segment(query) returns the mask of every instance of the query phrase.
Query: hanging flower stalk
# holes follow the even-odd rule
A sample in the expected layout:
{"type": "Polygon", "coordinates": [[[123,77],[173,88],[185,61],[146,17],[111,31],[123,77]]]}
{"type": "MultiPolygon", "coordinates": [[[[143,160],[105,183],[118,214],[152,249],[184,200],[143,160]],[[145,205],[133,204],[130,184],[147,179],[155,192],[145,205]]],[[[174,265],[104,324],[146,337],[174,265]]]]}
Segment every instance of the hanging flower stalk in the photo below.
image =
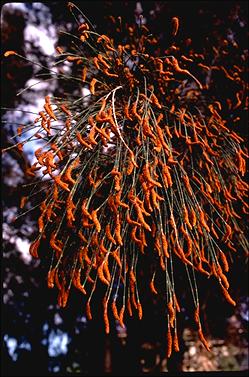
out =
{"type": "MultiPolygon", "coordinates": [[[[228,122],[222,118],[217,103],[209,103],[204,113],[200,111],[189,112],[187,107],[176,103],[176,91],[182,81],[187,80],[201,93],[202,87],[201,81],[185,68],[186,56],[168,55],[159,58],[150,52],[157,41],[145,26],[129,27],[126,31],[126,43],[116,45],[110,36],[98,34],[88,21],[78,26],[78,35],[74,36],[74,50],[65,53],[61,47],[57,48],[61,62],[66,60],[76,67],[77,75],[73,79],[77,81],[80,87],[87,87],[90,91],[88,107],[84,103],[82,97],[74,99],[70,98],[45,97],[44,106],[33,124],[40,129],[32,136],[44,141],[44,146],[35,151],[36,161],[27,171],[27,176],[35,176],[37,170],[47,179],[44,199],[40,205],[40,215],[38,219],[39,234],[30,247],[30,254],[37,259],[44,238],[49,241],[50,249],[45,252],[52,256],[48,274],[48,287],[58,289],[58,304],[65,308],[72,286],[86,296],[86,314],[89,320],[95,315],[91,311],[91,301],[97,285],[103,285],[105,292],[102,300],[104,325],[107,334],[110,330],[109,320],[111,313],[123,327],[127,316],[143,317],[143,302],[140,296],[141,286],[146,285],[154,295],[161,294],[164,298],[165,314],[167,318],[166,332],[168,342],[167,357],[171,356],[172,350],[179,351],[177,332],[177,314],[181,309],[181,300],[176,289],[177,274],[173,270],[177,259],[185,266],[191,289],[195,309],[193,315],[201,342],[209,351],[209,346],[203,334],[199,309],[200,305],[195,274],[215,277],[223,295],[231,305],[237,305],[229,293],[229,283],[226,276],[229,269],[229,253],[236,253],[236,248],[247,250],[248,244],[240,225],[241,213],[248,214],[248,205],[244,198],[248,186],[244,180],[246,151],[242,145],[243,139],[229,128],[228,122]],[[150,275],[140,280],[139,268],[147,254],[151,257],[150,275]]],[[[173,35],[177,34],[179,19],[173,18],[173,35]]],[[[76,13],[81,11],[70,2],[71,12],[76,13]]],[[[34,186],[39,190],[39,182],[34,186]]],[[[6,52],[6,56],[15,52],[6,52]]],[[[25,126],[19,133],[25,132],[25,126]]]]}

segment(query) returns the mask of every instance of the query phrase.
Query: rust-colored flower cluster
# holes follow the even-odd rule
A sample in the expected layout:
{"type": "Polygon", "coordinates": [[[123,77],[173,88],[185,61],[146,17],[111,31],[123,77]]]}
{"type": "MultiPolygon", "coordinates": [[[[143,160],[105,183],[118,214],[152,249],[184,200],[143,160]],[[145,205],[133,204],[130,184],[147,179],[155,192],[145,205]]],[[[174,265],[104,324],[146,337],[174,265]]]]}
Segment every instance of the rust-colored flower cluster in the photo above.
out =
{"type": "MultiPolygon", "coordinates": [[[[145,26],[128,27],[126,43],[116,45],[111,37],[99,34],[86,22],[78,26],[78,35],[74,37],[74,50],[65,53],[61,47],[57,48],[61,60],[66,60],[75,66],[78,76],[74,78],[80,86],[90,88],[89,106],[83,105],[83,98],[75,99],[67,97],[62,99],[46,97],[43,109],[33,123],[40,128],[34,136],[44,141],[44,146],[35,151],[36,161],[27,171],[27,175],[35,176],[37,169],[47,180],[44,200],[40,205],[40,215],[38,221],[39,235],[29,249],[33,257],[38,257],[40,245],[44,239],[49,240],[50,248],[45,252],[52,257],[48,276],[48,288],[58,288],[58,305],[66,307],[72,285],[87,297],[85,311],[89,321],[94,315],[91,311],[91,302],[97,283],[106,287],[102,303],[105,329],[108,334],[110,313],[123,327],[127,316],[137,315],[140,320],[143,315],[143,304],[140,292],[141,286],[147,286],[155,296],[160,294],[164,299],[168,345],[167,356],[170,357],[172,350],[179,351],[177,332],[177,314],[181,309],[181,301],[176,288],[177,275],[174,271],[175,261],[180,261],[185,265],[192,293],[195,310],[193,319],[196,323],[200,340],[208,350],[208,344],[202,332],[196,274],[213,275],[217,280],[223,294],[229,303],[236,305],[229,292],[229,284],[226,274],[229,270],[230,253],[236,253],[238,247],[247,250],[247,242],[240,224],[241,215],[248,214],[248,204],[245,200],[247,185],[243,178],[246,171],[245,158],[248,157],[240,136],[230,128],[228,121],[222,119],[218,102],[208,104],[205,113],[196,109],[190,112],[187,107],[171,101],[172,93],[176,93],[182,81],[188,80],[196,91],[201,91],[203,84],[184,65],[191,57],[182,56],[177,58],[174,53],[162,57],[153,55],[150,51],[156,40],[145,26]],[[140,279],[139,268],[148,254],[151,259],[150,275],[140,279]]],[[[179,21],[176,17],[173,21],[173,35],[177,33],[179,21]]],[[[71,12],[79,9],[70,3],[71,12]]]]}

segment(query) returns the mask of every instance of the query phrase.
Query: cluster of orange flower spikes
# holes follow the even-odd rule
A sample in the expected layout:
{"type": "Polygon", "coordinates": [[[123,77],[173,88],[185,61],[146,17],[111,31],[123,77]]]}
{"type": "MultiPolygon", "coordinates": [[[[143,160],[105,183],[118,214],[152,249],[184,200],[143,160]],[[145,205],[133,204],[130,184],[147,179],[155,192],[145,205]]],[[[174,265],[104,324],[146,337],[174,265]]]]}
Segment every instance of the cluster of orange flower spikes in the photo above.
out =
{"type": "MultiPolygon", "coordinates": [[[[58,288],[58,305],[66,307],[72,285],[87,297],[85,311],[89,321],[94,315],[91,311],[91,302],[97,283],[106,287],[103,299],[103,317],[106,334],[110,331],[109,319],[111,314],[124,327],[126,316],[137,315],[140,320],[143,315],[143,303],[140,294],[140,287],[146,284],[153,294],[164,296],[167,321],[168,358],[173,350],[179,351],[177,332],[177,314],[181,309],[181,303],[177,293],[176,275],[173,270],[176,260],[181,261],[185,266],[191,286],[195,311],[193,316],[201,341],[208,350],[209,346],[203,334],[199,312],[199,302],[196,273],[215,277],[227,301],[236,305],[229,293],[229,284],[226,274],[229,269],[229,253],[236,253],[236,245],[246,250],[247,242],[239,222],[242,213],[248,213],[248,205],[244,198],[247,188],[244,179],[246,150],[241,146],[242,138],[232,130],[221,116],[217,104],[211,102],[203,115],[201,111],[190,112],[186,107],[178,107],[170,101],[171,94],[179,80],[188,80],[199,92],[202,87],[201,81],[185,68],[186,56],[182,59],[171,55],[160,57],[153,56],[148,52],[156,40],[144,25],[128,28],[126,44],[116,45],[111,37],[97,34],[88,22],[79,25],[74,50],[68,53],[57,47],[59,57],[75,65],[78,75],[77,79],[80,85],[90,90],[88,106],[84,105],[84,97],[76,100],[45,97],[44,109],[34,123],[39,129],[35,135],[46,143],[34,153],[38,160],[27,170],[27,175],[35,176],[37,170],[47,179],[44,199],[40,206],[41,213],[38,221],[39,235],[29,249],[33,257],[38,257],[40,244],[45,239],[49,240],[51,261],[48,277],[48,288],[58,288]],[[150,276],[140,279],[138,262],[141,266],[147,254],[152,260],[150,276]]],[[[177,33],[179,21],[173,18],[173,35],[177,33]]],[[[77,7],[70,3],[71,11],[77,11],[77,7]]]]}

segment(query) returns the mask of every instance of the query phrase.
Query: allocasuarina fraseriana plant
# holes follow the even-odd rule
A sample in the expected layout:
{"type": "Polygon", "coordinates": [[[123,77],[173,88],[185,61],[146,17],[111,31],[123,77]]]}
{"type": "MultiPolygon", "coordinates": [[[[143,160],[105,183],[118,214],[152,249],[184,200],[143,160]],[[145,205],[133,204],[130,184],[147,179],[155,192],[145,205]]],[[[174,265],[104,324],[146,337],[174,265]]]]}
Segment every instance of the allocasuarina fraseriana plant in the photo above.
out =
{"type": "MultiPolygon", "coordinates": [[[[69,79],[91,90],[86,103],[80,98],[45,97],[44,108],[29,129],[34,128],[34,135],[18,144],[20,151],[24,143],[37,138],[45,144],[35,151],[36,161],[27,171],[28,176],[36,176],[36,171],[40,171],[38,182],[44,175],[45,197],[40,206],[41,213],[38,219],[39,235],[31,245],[30,254],[37,259],[43,239],[49,240],[51,261],[47,279],[49,288],[58,288],[58,304],[65,308],[72,285],[87,297],[85,311],[88,319],[92,319],[91,301],[97,284],[106,287],[102,302],[105,329],[108,334],[110,312],[123,327],[127,316],[137,315],[141,320],[143,315],[143,303],[140,297],[140,287],[146,285],[155,295],[159,294],[163,297],[167,319],[167,357],[171,356],[172,350],[179,351],[177,332],[177,314],[181,309],[181,300],[176,289],[174,267],[177,259],[185,265],[194,303],[194,316],[200,340],[209,351],[209,346],[203,334],[199,310],[199,300],[195,274],[214,275],[224,296],[231,305],[237,305],[229,293],[229,284],[226,275],[229,269],[229,254],[236,251],[236,246],[247,250],[247,242],[239,222],[241,212],[247,213],[248,205],[244,198],[248,186],[244,181],[246,152],[241,146],[242,138],[228,127],[226,120],[221,118],[219,102],[207,104],[204,110],[189,110],[184,99],[178,100],[181,86],[188,81],[199,94],[202,90],[202,83],[184,65],[195,57],[182,56],[176,46],[170,46],[171,53],[159,57],[155,47],[157,40],[142,23],[136,27],[121,26],[121,19],[117,20],[118,32],[125,32],[124,42],[116,45],[111,36],[98,34],[82,12],[73,4],[69,3],[71,13],[83,15],[85,22],[78,24],[78,35],[73,36],[73,47],[69,53],[57,47],[61,63],[67,61],[75,64],[75,76],[69,79]],[[138,265],[142,266],[146,253],[151,259],[149,275],[140,280],[138,265]]],[[[176,36],[179,22],[175,16],[172,21],[173,27],[172,34],[176,36]]],[[[205,70],[212,69],[204,63],[198,64],[205,70]]],[[[18,129],[19,134],[26,133],[24,126],[18,129]]],[[[5,56],[17,53],[6,51],[5,56]]],[[[26,206],[23,199],[20,208],[26,206]]]]}

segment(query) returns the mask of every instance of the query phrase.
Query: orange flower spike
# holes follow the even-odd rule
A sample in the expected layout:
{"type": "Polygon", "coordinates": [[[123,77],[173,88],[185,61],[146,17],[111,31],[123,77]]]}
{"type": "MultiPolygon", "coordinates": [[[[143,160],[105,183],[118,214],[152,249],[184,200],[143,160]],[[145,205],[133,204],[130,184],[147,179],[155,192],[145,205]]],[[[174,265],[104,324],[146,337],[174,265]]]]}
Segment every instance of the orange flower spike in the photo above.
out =
{"type": "Polygon", "coordinates": [[[55,269],[50,269],[48,272],[47,278],[47,282],[48,288],[52,288],[50,289],[54,288],[54,281],[56,269],[54,268],[55,269]]]}
{"type": "Polygon", "coordinates": [[[156,191],[155,191],[153,187],[151,190],[151,196],[153,204],[156,209],[160,210],[160,207],[157,201],[156,191]]]}
{"type": "Polygon", "coordinates": [[[114,176],[114,187],[115,191],[118,191],[118,193],[121,189],[120,183],[120,179],[119,176],[114,176]]]}
{"type": "Polygon", "coordinates": [[[18,136],[21,136],[24,126],[23,125],[19,125],[21,126],[17,127],[17,132],[18,136]]]}
{"type": "Polygon", "coordinates": [[[79,260],[81,264],[84,260],[89,266],[92,264],[91,260],[88,255],[87,252],[88,252],[88,248],[86,246],[82,248],[79,254],[79,260]]]}
{"type": "Polygon", "coordinates": [[[80,62],[80,58],[77,56],[67,56],[66,60],[70,62],[78,61],[77,62],[77,64],[79,60],[80,62]]]}
{"type": "Polygon", "coordinates": [[[110,65],[105,61],[104,57],[100,54],[98,54],[98,60],[103,64],[106,69],[109,69],[110,67],[110,65]]]}
{"type": "Polygon", "coordinates": [[[6,51],[4,54],[4,57],[13,56],[11,55],[16,55],[18,54],[14,51],[12,50],[8,50],[10,51],[6,51]]]}
{"type": "Polygon", "coordinates": [[[132,110],[131,108],[132,113],[137,119],[139,122],[142,122],[142,118],[141,117],[137,112],[137,102],[134,102],[132,106],[132,110]]]}
{"type": "Polygon", "coordinates": [[[80,268],[75,271],[73,279],[73,283],[75,287],[76,288],[81,291],[84,295],[86,295],[86,291],[82,285],[81,282],[81,268],[80,268]]]}
{"type": "Polygon", "coordinates": [[[62,290],[63,286],[62,288],[62,285],[59,280],[59,274],[57,269],[56,268],[54,280],[57,288],[59,289],[57,290],[62,290]]]}
{"type": "Polygon", "coordinates": [[[108,77],[118,78],[119,77],[118,74],[110,73],[107,68],[104,68],[103,71],[108,77]]]}
{"type": "Polygon", "coordinates": [[[139,320],[141,320],[143,315],[143,313],[142,306],[140,302],[137,303],[138,314],[139,320]]]}
{"type": "Polygon", "coordinates": [[[154,93],[151,95],[151,97],[152,103],[160,109],[162,108],[162,105],[160,104],[158,99],[154,93]]]}
{"type": "Polygon", "coordinates": [[[131,269],[129,274],[130,280],[130,281],[132,284],[136,283],[136,278],[133,270],[131,269]]]}
{"type": "Polygon", "coordinates": [[[129,108],[128,104],[125,104],[124,108],[124,112],[125,116],[128,120],[132,121],[134,119],[130,116],[129,112],[129,108]]]}
{"type": "Polygon", "coordinates": [[[187,258],[190,254],[191,256],[192,250],[192,242],[191,238],[189,234],[184,228],[183,224],[182,223],[180,228],[183,234],[183,235],[187,242],[187,248],[188,250],[186,254],[185,255],[187,258]]]}
{"type": "Polygon", "coordinates": [[[208,343],[203,334],[201,326],[199,326],[198,333],[199,338],[202,343],[207,350],[210,351],[211,351],[208,343]]]}
{"type": "Polygon", "coordinates": [[[149,231],[151,232],[151,229],[149,225],[145,222],[144,217],[142,211],[142,209],[140,208],[138,203],[136,202],[135,201],[134,206],[137,212],[138,219],[143,227],[149,231]]]}
{"type": "Polygon", "coordinates": [[[170,300],[167,305],[168,309],[169,317],[169,322],[171,327],[173,328],[174,326],[175,314],[175,310],[173,306],[173,302],[170,300]]]}
{"type": "Polygon", "coordinates": [[[167,239],[163,231],[161,231],[162,246],[163,248],[164,256],[168,258],[169,258],[168,245],[167,239]]]}
{"type": "Polygon", "coordinates": [[[224,236],[223,237],[223,242],[226,242],[230,237],[232,233],[232,229],[230,225],[226,223],[225,225],[226,229],[226,232],[224,236]]]}
{"type": "Polygon", "coordinates": [[[190,212],[190,217],[192,225],[192,227],[195,227],[196,226],[197,220],[196,214],[192,206],[190,212]]]}
{"type": "Polygon", "coordinates": [[[88,320],[92,320],[92,316],[90,304],[90,303],[89,299],[86,303],[86,315],[88,320]]]}
{"type": "Polygon", "coordinates": [[[175,352],[179,352],[180,351],[178,339],[177,330],[175,327],[173,342],[173,348],[175,352]]]}
{"type": "Polygon", "coordinates": [[[176,296],[174,292],[173,297],[173,298],[175,306],[177,312],[180,312],[181,310],[176,296]]]}
{"type": "Polygon", "coordinates": [[[81,230],[79,230],[78,233],[79,236],[82,241],[87,243],[88,242],[85,236],[83,235],[81,230]]]}
{"type": "Polygon", "coordinates": [[[185,224],[187,225],[190,230],[192,230],[192,226],[189,220],[188,211],[185,205],[183,207],[183,216],[185,224]]]}
{"type": "Polygon", "coordinates": [[[228,272],[229,270],[229,265],[225,254],[223,253],[225,252],[220,251],[220,258],[223,264],[225,272],[228,272]]]}
{"type": "Polygon", "coordinates": [[[142,144],[142,142],[139,135],[137,135],[135,139],[136,144],[139,146],[143,145],[142,144]]]}
{"type": "Polygon", "coordinates": [[[203,269],[202,264],[202,260],[205,260],[203,259],[201,260],[200,260],[198,265],[197,266],[198,271],[199,271],[209,277],[210,275],[211,274],[207,271],[203,269]]]}
{"type": "Polygon", "coordinates": [[[95,65],[98,70],[100,69],[100,67],[98,63],[98,59],[99,58],[95,57],[93,59],[94,66],[95,65]]]}
{"type": "Polygon", "coordinates": [[[110,224],[107,224],[106,227],[105,232],[108,239],[115,245],[116,245],[116,242],[114,238],[111,233],[110,226],[110,224]]]}
{"type": "Polygon", "coordinates": [[[119,247],[113,252],[111,253],[113,254],[111,254],[117,263],[120,269],[122,269],[122,265],[119,254],[118,255],[118,251],[119,247]]]}
{"type": "Polygon", "coordinates": [[[148,246],[146,241],[146,237],[144,229],[140,228],[139,229],[139,233],[142,243],[144,246],[148,246]]]}
{"type": "Polygon", "coordinates": [[[115,202],[115,197],[114,195],[110,195],[108,199],[108,204],[112,212],[116,213],[116,214],[118,213],[117,206],[115,202]]]}
{"type": "Polygon", "coordinates": [[[108,252],[109,251],[105,248],[104,244],[104,240],[102,237],[99,247],[99,251],[103,253],[103,254],[107,254],[108,252]]]}
{"type": "Polygon", "coordinates": [[[222,291],[224,296],[228,303],[229,303],[234,306],[236,306],[236,303],[232,298],[228,292],[228,290],[222,285],[221,284],[222,291]]]}
{"type": "Polygon", "coordinates": [[[67,290],[63,290],[62,293],[61,307],[64,307],[62,308],[66,307],[68,301],[69,293],[69,287],[67,290]]]}
{"type": "Polygon", "coordinates": [[[103,271],[106,277],[107,281],[109,281],[110,283],[111,279],[111,275],[109,270],[108,259],[103,263],[103,271]]]}
{"type": "Polygon", "coordinates": [[[156,295],[158,294],[158,293],[155,287],[154,282],[154,276],[150,282],[150,286],[149,284],[151,292],[156,295]]]}
{"type": "Polygon", "coordinates": [[[167,358],[170,358],[172,351],[172,337],[171,333],[170,326],[168,326],[167,339],[167,358]]]}
{"type": "Polygon", "coordinates": [[[104,265],[104,263],[105,263],[107,262],[102,262],[102,263],[98,268],[97,272],[98,276],[102,283],[106,284],[108,287],[110,283],[104,275],[103,269],[104,265]]]}
{"type": "Polygon", "coordinates": [[[65,190],[69,192],[70,192],[70,190],[68,184],[62,181],[61,182],[60,176],[54,176],[53,178],[56,184],[58,185],[65,190]]]}
{"type": "Polygon", "coordinates": [[[173,17],[172,20],[172,36],[175,37],[178,31],[179,27],[179,21],[178,17],[173,17]]]}
{"type": "Polygon", "coordinates": [[[135,157],[133,151],[129,149],[128,152],[130,154],[131,162],[133,163],[134,167],[138,168],[139,167],[135,160],[135,157]]]}
{"type": "Polygon", "coordinates": [[[154,245],[154,247],[157,251],[159,256],[161,256],[161,246],[159,236],[158,234],[155,238],[154,245]]]}
{"type": "Polygon", "coordinates": [[[99,111],[100,116],[104,110],[105,110],[107,102],[105,98],[103,98],[102,101],[101,107],[99,111]]]}
{"type": "Polygon", "coordinates": [[[125,327],[123,320],[125,308],[125,306],[123,305],[120,311],[119,316],[119,320],[121,327],[125,328],[123,327],[125,327]]]}
{"type": "Polygon", "coordinates": [[[128,297],[127,300],[127,309],[130,317],[132,317],[133,313],[132,310],[130,297],[128,297]]]}
{"type": "Polygon", "coordinates": [[[120,196],[121,198],[121,191],[119,191],[115,196],[115,201],[117,204],[118,205],[124,208],[125,208],[129,209],[129,205],[121,201],[120,196]]]}
{"type": "Polygon", "coordinates": [[[85,147],[89,149],[93,149],[91,145],[86,142],[82,137],[79,131],[76,132],[76,137],[80,144],[85,147]]]}
{"type": "Polygon", "coordinates": [[[218,278],[217,267],[216,263],[213,262],[211,265],[211,269],[213,274],[214,274],[214,276],[218,278]]]}
{"type": "Polygon", "coordinates": [[[217,238],[215,239],[219,239],[219,237],[217,233],[214,228],[214,224],[212,222],[211,226],[211,230],[212,234],[217,238]]]}
{"type": "MultiPolygon", "coordinates": [[[[161,144],[163,147],[167,155],[169,155],[169,151],[170,151],[168,146],[164,139],[164,135],[162,129],[158,126],[156,124],[156,128],[159,140],[160,140],[161,144]]],[[[153,135],[154,137],[154,134],[153,135]]]]}
{"type": "Polygon", "coordinates": [[[160,182],[156,181],[153,179],[152,178],[150,172],[149,165],[150,164],[146,163],[143,168],[143,175],[146,180],[156,186],[160,188],[162,188],[162,186],[160,182]]]}
{"type": "Polygon", "coordinates": [[[53,149],[56,153],[54,154],[57,155],[60,161],[64,160],[63,159],[63,155],[61,151],[59,150],[57,145],[53,143],[50,144],[52,151],[53,149]]]}
{"type": "Polygon", "coordinates": [[[209,71],[211,68],[208,66],[201,63],[198,63],[197,65],[202,68],[209,71]]]}
{"type": "Polygon", "coordinates": [[[121,247],[123,244],[121,233],[121,226],[119,218],[119,214],[117,214],[117,218],[115,232],[115,236],[116,240],[121,247]]]}
{"type": "Polygon", "coordinates": [[[110,330],[108,315],[108,303],[105,297],[103,300],[103,317],[105,328],[106,335],[107,334],[109,334],[110,330]]]}
{"type": "Polygon", "coordinates": [[[195,323],[199,326],[200,322],[199,313],[199,304],[198,304],[195,309],[194,316],[195,323]]]}
{"type": "Polygon", "coordinates": [[[38,219],[38,225],[39,233],[43,233],[42,232],[44,228],[44,222],[43,220],[44,214],[41,214],[38,219]]]}
{"type": "Polygon", "coordinates": [[[169,168],[166,164],[162,163],[161,162],[163,174],[164,175],[166,176],[169,187],[170,187],[174,184],[173,183],[170,172],[169,168]]]}
{"type": "Polygon", "coordinates": [[[51,222],[52,221],[51,218],[52,215],[56,217],[56,215],[54,211],[53,210],[53,204],[52,204],[48,206],[46,212],[46,214],[47,220],[51,222]]]}
{"type": "Polygon", "coordinates": [[[18,143],[16,147],[17,147],[18,151],[22,153],[23,151],[23,149],[24,143],[18,143]]]}
{"type": "MultiPolygon", "coordinates": [[[[188,70],[180,68],[177,59],[174,57],[171,58],[171,63],[173,68],[175,72],[182,74],[188,75],[193,78],[193,79],[198,85],[200,89],[203,89],[202,85],[199,80],[188,71],[188,70]]],[[[166,58],[167,60],[168,63],[168,58],[166,58]]]]}
{"type": "Polygon", "coordinates": [[[156,122],[158,126],[159,124],[163,118],[164,117],[163,113],[160,113],[158,116],[156,122]]]}
{"type": "Polygon", "coordinates": [[[21,210],[25,205],[28,199],[28,197],[27,196],[24,196],[21,198],[20,205],[21,210]]]}
{"type": "Polygon", "coordinates": [[[64,175],[64,178],[69,182],[73,184],[77,183],[75,182],[77,181],[73,179],[71,175],[72,170],[79,166],[80,162],[80,160],[78,157],[67,169],[64,175]]]}
{"type": "Polygon", "coordinates": [[[200,215],[200,222],[203,227],[208,231],[206,232],[210,232],[210,229],[207,223],[206,223],[204,211],[200,209],[199,213],[200,215]]]}
{"type": "Polygon", "coordinates": [[[96,229],[98,233],[101,231],[101,225],[99,221],[97,215],[97,211],[99,210],[92,210],[91,214],[92,220],[95,225],[96,229]]]}
{"type": "Polygon", "coordinates": [[[186,55],[181,55],[181,59],[185,61],[192,62],[193,62],[193,59],[191,59],[185,56],[186,55]]]}
{"type": "Polygon", "coordinates": [[[206,160],[212,165],[214,165],[213,161],[209,158],[208,154],[203,150],[203,152],[202,153],[206,160]]]}
{"type": "Polygon", "coordinates": [[[95,139],[96,129],[95,127],[92,127],[88,135],[88,139],[90,143],[90,144],[94,145],[98,145],[98,143],[95,139]]]}
{"type": "Polygon", "coordinates": [[[54,162],[54,156],[53,152],[49,151],[46,153],[45,164],[47,166],[49,166],[56,169],[57,167],[57,166],[54,162]]]}
{"type": "Polygon", "coordinates": [[[147,208],[149,212],[153,212],[153,208],[152,208],[150,199],[151,197],[151,193],[149,189],[148,189],[146,184],[145,198],[144,198],[146,206],[146,208],[147,208]]]}
{"type": "Polygon", "coordinates": [[[114,318],[118,321],[120,321],[120,319],[117,308],[116,303],[116,301],[113,301],[111,305],[112,310],[114,318]]]}
{"type": "Polygon", "coordinates": [[[59,54],[63,54],[64,52],[64,51],[61,47],[57,46],[56,49],[56,50],[59,54]]]}
{"type": "Polygon", "coordinates": [[[186,175],[185,174],[182,178],[186,188],[189,194],[192,196],[193,193],[192,190],[189,180],[188,176],[186,175]]]}
{"type": "Polygon", "coordinates": [[[74,211],[76,207],[73,202],[71,197],[69,195],[66,201],[66,206],[67,206],[66,210],[67,214],[67,218],[70,223],[71,225],[73,220],[74,222],[75,220],[75,219],[73,211],[74,211]]]}
{"type": "Polygon", "coordinates": [[[165,126],[165,131],[167,135],[170,139],[173,137],[171,133],[168,125],[165,126]]]}
{"type": "Polygon", "coordinates": [[[45,103],[44,108],[47,113],[50,117],[56,121],[57,121],[57,118],[54,113],[52,107],[49,103],[45,103]]]}
{"type": "Polygon", "coordinates": [[[30,253],[32,257],[36,258],[40,257],[38,255],[38,250],[40,243],[40,239],[38,239],[32,243],[31,244],[29,248],[29,253],[30,253]]]}
{"type": "Polygon", "coordinates": [[[60,107],[60,108],[63,112],[69,116],[71,116],[72,115],[70,111],[67,109],[66,105],[63,105],[63,103],[60,107]]]}
{"type": "Polygon", "coordinates": [[[227,278],[223,273],[220,267],[220,265],[218,265],[218,270],[217,268],[218,274],[225,288],[226,289],[228,290],[230,285],[227,278]]]}
{"type": "Polygon", "coordinates": [[[179,163],[175,160],[174,159],[172,155],[168,157],[167,163],[174,165],[177,165],[179,163]]]}
{"type": "Polygon", "coordinates": [[[93,78],[90,83],[89,89],[92,95],[95,95],[95,86],[97,82],[97,79],[93,78]]]}
{"type": "Polygon", "coordinates": [[[177,240],[178,238],[178,233],[176,225],[175,220],[173,213],[171,213],[170,218],[170,223],[172,227],[174,230],[175,236],[177,240]]]}
{"type": "Polygon", "coordinates": [[[62,248],[62,244],[59,240],[59,243],[57,240],[58,244],[58,245],[56,244],[55,233],[54,231],[51,235],[50,241],[50,245],[55,251],[59,253],[59,255],[61,254],[63,250],[62,248]]]}
{"type": "Polygon", "coordinates": [[[82,73],[81,78],[84,83],[86,81],[87,71],[87,67],[86,66],[82,69],[82,73]]]}
{"type": "Polygon", "coordinates": [[[96,232],[94,232],[91,239],[91,245],[94,246],[99,247],[98,233],[96,232]]]}
{"type": "MultiPolygon", "coordinates": [[[[88,30],[89,30],[89,25],[85,22],[81,24],[80,24],[78,28],[78,31],[81,32],[88,30]]],[[[71,2],[70,4],[72,4],[71,2]]]]}

